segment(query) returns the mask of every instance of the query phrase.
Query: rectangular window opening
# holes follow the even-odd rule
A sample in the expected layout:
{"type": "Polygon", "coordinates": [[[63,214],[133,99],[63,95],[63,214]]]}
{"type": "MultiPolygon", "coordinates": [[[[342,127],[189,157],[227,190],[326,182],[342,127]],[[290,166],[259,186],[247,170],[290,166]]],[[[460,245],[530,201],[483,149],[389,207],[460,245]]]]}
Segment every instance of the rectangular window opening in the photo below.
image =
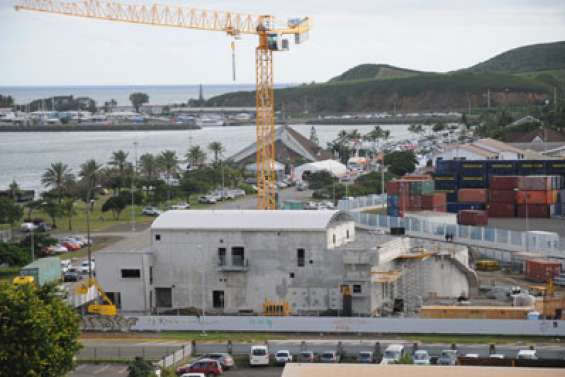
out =
{"type": "Polygon", "coordinates": [[[121,277],[124,278],[140,278],[140,269],[122,269],[121,272],[121,277]]]}
{"type": "Polygon", "coordinates": [[[157,307],[167,308],[171,308],[172,306],[172,288],[155,288],[156,303],[157,307]]]}
{"type": "Polygon", "coordinates": [[[160,241],[161,239],[161,235],[159,234],[155,234],[155,239],[156,241],[160,241]]]}
{"type": "Polygon", "coordinates": [[[218,262],[219,266],[225,266],[226,264],[226,248],[218,248],[218,262]]]}
{"type": "Polygon", "coordinates": [[[244,252],[244,247],[233,247],[231,248],[232,258],[232,264],[235,266],[244,266],[245,255],[244,252]]]}
{"type": "Polygon", "coordinates": [[[304,267],[305,265],[305,250],[301,248],[299,249],[297,249],[297,266],[300,267],[304,267]]]}
{"type": "Polygon", "coordinates": [[[224,307],[224,291],[213,291],[213,306],[214,308],[223,309],[224,307]]]}
{"type": "Polygon", "coordinates": [[[360,284],[357,284],[353,285],[353,293],[362,293],[362,286],[360,284]]]}

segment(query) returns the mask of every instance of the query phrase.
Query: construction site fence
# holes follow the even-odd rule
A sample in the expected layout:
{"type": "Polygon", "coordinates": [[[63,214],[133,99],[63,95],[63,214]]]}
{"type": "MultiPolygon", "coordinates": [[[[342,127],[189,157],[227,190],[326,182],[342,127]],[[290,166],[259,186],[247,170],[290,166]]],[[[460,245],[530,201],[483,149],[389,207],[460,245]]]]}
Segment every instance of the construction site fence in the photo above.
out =
{"type": "Polygon", "coordinates": [[[86,346],[77,354],[77,361],[99,362],[108,361],[130,361],[137,357],[141,357],[147,360],[154,361],[162,367],[167,368],[175,365],[192,355],[192,344],[189,343],[180,347],[176,346],[168,346],[150,345],[146,346],[128,345],[120,345],[86,346]]]}
{"type": "Polygon", "coordinates": [[[539,238],[534,242],[526,232],[489,227],[471,226],[441,223],[416,217],[392,217],[382,214],[363,212],[364,209],[379,208],[386,206],[386,194],[382,195],[372,195],[347,199],[338,201],[338,209],[349,212],[357,223],[370,228],[381,229],[389,229],[393,227],[404,228],[407,235],[446,241],[446,235],[452,236],[452,241],[472,246],[522,252],[527,251],[545,256],[565,257],[565,251],[560,247],[565,244],[565,240],[549,236],[545,239],[539,238]]]}

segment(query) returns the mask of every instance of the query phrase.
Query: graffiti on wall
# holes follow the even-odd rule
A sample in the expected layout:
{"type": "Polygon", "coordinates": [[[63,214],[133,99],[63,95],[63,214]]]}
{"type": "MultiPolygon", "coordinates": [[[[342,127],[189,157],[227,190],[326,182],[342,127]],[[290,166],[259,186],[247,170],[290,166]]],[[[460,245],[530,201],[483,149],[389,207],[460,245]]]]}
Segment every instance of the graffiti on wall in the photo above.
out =
{"type": "Polygon", "coordinates": [[[121,332],[126,332],[131,331],[133,326],[137,323],[138,319],[137,317],[130,317],[126,318],[121,316],[111,317],[88,316],[84,316],[81,321],[80,327],[82,331],[86,331],[121,332]]]}

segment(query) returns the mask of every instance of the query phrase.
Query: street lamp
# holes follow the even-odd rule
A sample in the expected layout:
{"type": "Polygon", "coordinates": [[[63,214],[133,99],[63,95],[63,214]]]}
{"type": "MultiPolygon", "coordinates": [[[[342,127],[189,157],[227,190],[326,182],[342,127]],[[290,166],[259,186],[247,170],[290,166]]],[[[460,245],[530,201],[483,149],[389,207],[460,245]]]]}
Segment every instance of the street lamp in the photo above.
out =
{"type": "Polygon", "coordinates": [[[136,141],[133,143],[134,147],[134,156],[135,160],[134,161],[133,172],[131,182],[131,205],[132,227],[132,232],[136,231],[135,207],[134,197],[135,183],[135,182],[137,171],[137,150],[138,142],[136,141]]]}
{"type": "MultiPolygon", "coordinates": [[[[529,252],[529,235],[528,237],[529,232],[529,228],[528,207],[528,193],[527,191],[523,191],[524,192],[525,210],[525,222],[526,234],[526,238],[525,242],[526,252],[529,252]]],[[[520,188],[514,188],[514,191],[517,193],[521,192],[520,188]]]]}
{"type": "Polygon", "coordinates": [[[87,242],[88,258],[89,264],[88,268],[89,278],[89,282],[92,278],[92,262],[91,247],[90,226],[90,217],[91,211],[95,201],[94,199],[90,199],[87,203],[86,211],[87,233],[87,242]]]}

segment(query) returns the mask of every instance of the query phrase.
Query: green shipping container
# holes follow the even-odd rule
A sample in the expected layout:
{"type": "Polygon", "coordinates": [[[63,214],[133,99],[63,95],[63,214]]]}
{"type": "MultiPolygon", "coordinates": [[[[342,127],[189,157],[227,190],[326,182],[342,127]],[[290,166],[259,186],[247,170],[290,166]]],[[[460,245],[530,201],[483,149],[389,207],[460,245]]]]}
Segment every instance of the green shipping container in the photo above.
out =
{"type": "Polygon", "coordinates": [[[304,204],[302,201],[294,200],[287,200],[283,202],[283,209],[286,210],[303,210],[304,208],[304,204]]]}
{"type": "Polygon", "coordinates": [[[410,184],[410,195],[419,195],[432,193],[434,190],[434,181],[432,180],[423,180],[421,181],[411,181],[410,184]]]}
{"type": "Polygon", "coordinates": [[[61,278],[61,268],[60,259],[57,257],[48,257],[46,258],[41,258],[23,267],[20,272],[20,275],[27,276],[32,276],[35,282],[38,286],[42,286],[47,283],[52,282],[58,282],[61,278]]]}

